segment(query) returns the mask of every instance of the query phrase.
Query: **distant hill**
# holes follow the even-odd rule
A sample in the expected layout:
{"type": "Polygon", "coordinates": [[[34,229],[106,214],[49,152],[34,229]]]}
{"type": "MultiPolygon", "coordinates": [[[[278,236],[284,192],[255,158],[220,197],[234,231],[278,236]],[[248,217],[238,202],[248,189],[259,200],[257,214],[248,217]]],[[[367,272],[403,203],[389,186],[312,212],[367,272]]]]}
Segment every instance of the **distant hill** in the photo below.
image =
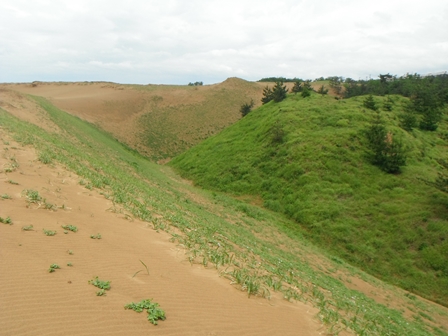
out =
{"type": "Polygon", "coordinates": [[[1,84],[0,87],[47,98],[57,107],[101,127],[122,142],[155,160],[167,159],[182,152],[235,122],[242,117],[239,111],[241,105],[254,100],[256,106],[260,105],[264,83],[249,82],[238,78],[230,78],[219,84],[198,86],[180,85],[126,85],[104,82],[79,82],[75,83],[55,82],[36,82],[25,84],[1,84]]]}
{"type": "MultiPolygon", "coordinates": [[[[391,112],[381,111],[381,117],[394,138],[401,140],[407,150],[407,164],[399,175],[386,174],[368,160],[365,131],[372,121],[376,113],[363,107],[364,96],[337,101],[332,97],[314,94],[308,98],[291,94],[282,103],[271,102],[253,111],[237,123],[180,155],[170,162],[182,175],[204,188],[228,192],[257,203],[259,198],[265,207],[288,216],[305,229],[309,238],[333,253],[383,279],[448,306],[448,196],[431,185],[442,168],[437,159],[447,159],[448,127],[446,119],[441,122],[436,132],[424,132],[417,129],[408,132],[401,128],[399,118],[409,98],[391,96],[393,107],[391,112]]],[[[374,97],[377,104],[382,107],[387,97],[374,97]]]]}

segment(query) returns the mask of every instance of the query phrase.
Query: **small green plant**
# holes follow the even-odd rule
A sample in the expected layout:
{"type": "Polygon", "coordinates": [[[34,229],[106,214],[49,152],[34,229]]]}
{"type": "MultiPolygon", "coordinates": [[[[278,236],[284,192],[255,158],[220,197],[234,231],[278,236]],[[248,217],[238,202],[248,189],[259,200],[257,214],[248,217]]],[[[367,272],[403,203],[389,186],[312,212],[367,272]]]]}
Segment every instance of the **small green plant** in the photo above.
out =
{"type": "Polygon", "coordinates": [[[44,164],[49,164],[53,162],[53,157],[50,153],[45,151],[46,152],[41,152],[38,157],[38,160],[44,164]]]}
{"type": "Polygon", "coordinates": [[[96,294],[98,296],[102,296],[106,295],[106,290],[110,290],[111,286],[110,285],[110,281],[105,281],[101,280],[97,277],[96,277],[93,279],[88,281],[89,284],[91,284],[100,289],[96,294]]]}
{"type": "Polygon", "coordinates": [[[66,264],[68,265],[66,266],[72,267],[74,265],[70,262],[66,264]]]}
{"type": "Polygon", "coordinates": [[[37,191],[29,189],[24,191],[27,199],[27,201],[30,205],[32,203],[36,204],[40,204],[41,200],[42,202],[42,198],[37,191]]]}
{"type": "Polygon", "coordinates": [[[77,232],[78,230],[76,226],[72,225],[61,225],[61,227],[65,230],[71,231],[73,232],[77,232]]]}
{"type": "Polygon", "coordinates": [[[71,250],[69,250],[66,252],[70,255],[73,255],[75,253],[71,250]]]}
{"type": "Polygon", "coordinates": [[[34,229],[33,230],[33,225],[30,225],[26,226],[22,226],[22,230],[25,231],[33,231],[34,229]]]}
{"type": "Polygon", "coordinates": [[[97,297],[98,296],[102,296],[106,295],[106,293],[104,289],[102,289],[96,292],[97,297]]]}
{"type": "Polygon", "coordinates": [[[56,235],[57,231],[43,229],[44,234],[48,236],[52,236],[56,235]]]}
{"type": "Polygon", "coordinates": [[[12,221],[10,217],[9,216],[5,218],[0,217],[0,222],[6,224],[12,225],[12,221]]]}
{"type": "Polygon", "coordinates": [[[12,197],[7,194],[2,194],[0,197],[3,199],[12,199],[12,197]]]}
{"type": "Polygon", "coordinates": [[[125,309],[131,309],[139,313],[143,312],[146,308],[148,316],[147,317],[148,321],[155,325],[159,324],[158,323],[158,320],[164,320],[166,319],[166,315],[164,311],[160,308],[158,303],[152,302],[152,299],[147,299],[141,301],[137,303],[131,302],[131,303],[124,306],[125,309]]]}
{"type": "MultiPolygon", "coordinates": [[[[149,274],[149,270],[146,264],[141,260],[139,260],[146,269],[148,276],[149,274]]],[[[136,276],[136,275],[142,271],[144,270],[140,270],[135,273],[134,274],[132,277],[132,278],[136,276]]]]}
{"type": "Polygon", "coordinates": [[[11,180],[8,180],[7,182],[14,185],[19,185],[19,183],[15,181],[11,180]]]}
{"type": "Polygon", "coordinates": [[[56,269],[60,269],[60,266],[56,264],[51,264],[49,268],[49,273],[55,272],[56,269]]]}
{"type": "Polygon", "coordinates": [[[101,239],[102,238],[100,233],[96,234],[98,235],[90,235],[90,238],[93,239],[101,239]]]}

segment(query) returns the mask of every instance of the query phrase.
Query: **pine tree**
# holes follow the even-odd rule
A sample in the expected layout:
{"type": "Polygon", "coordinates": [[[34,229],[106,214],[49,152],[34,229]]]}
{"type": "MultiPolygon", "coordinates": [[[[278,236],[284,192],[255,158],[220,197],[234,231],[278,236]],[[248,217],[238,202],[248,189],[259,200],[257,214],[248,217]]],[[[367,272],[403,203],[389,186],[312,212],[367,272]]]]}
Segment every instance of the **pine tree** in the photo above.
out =
{"type": "Polygon", "coordinates": [[[394,137],[393,133],[387,130],[380,117],[379,111],[377,114],[371,124],[366,133],[369,148],[371,151],[371,160],[373,164],[379,166],[383,171],[394,174],[401,172],[401,166],[406,165],[406,154],[402,143],[394,137]]]}
{"type": "Polygon", "coordinates": [[[286,98],[288,90],[283,84],[283,82],[276,82],[276,83],[273,89],[273,100],[276,102],[280,102],[286,98]]]}
{"type": "Polygon", "coordinates": [[[262,103],[262,104],[266,104],[272,100],[273,98],[273,93],[272,89],[267,86],[266,86],[263,91],[263,98],[261,99],[262,103]]]}

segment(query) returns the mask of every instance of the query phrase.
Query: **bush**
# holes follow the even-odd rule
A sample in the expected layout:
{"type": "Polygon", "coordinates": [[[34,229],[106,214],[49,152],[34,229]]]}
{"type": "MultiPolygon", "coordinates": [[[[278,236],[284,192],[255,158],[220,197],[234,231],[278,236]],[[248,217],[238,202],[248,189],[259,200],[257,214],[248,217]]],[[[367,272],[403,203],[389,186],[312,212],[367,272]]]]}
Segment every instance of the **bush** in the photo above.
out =
{"type": "Polygon", "coordinates": [[[250,113],[254,105],[254,101],[252,99],[250,103],[244,103],[240,108],[240,112],[242,115],[242,117],[246,116],[249,112],[250,113]]]}
{"type": "Polygon", "coordinates": [[[401,166],[405,165],[406,161],[406,156],[404,148],[401,142],[394,137],[394,134],[387,130],[380,118],[379,112],[366,132],[367,138],[371,152],[371,159],[372,163],[380,167],[384,171],[388,173],[400,173],[401,169],[401,166]]]}

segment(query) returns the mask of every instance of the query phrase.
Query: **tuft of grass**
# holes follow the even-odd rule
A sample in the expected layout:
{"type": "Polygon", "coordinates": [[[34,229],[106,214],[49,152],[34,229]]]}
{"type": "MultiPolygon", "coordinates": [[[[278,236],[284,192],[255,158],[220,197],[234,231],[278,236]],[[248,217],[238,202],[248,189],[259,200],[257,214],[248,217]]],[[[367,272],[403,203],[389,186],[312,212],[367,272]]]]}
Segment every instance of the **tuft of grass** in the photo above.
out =
{"type": "Polygon", "coordinates": [[[74,265],[70,262],[66,264],[68,265],[66,266],[72,267],[74,265]]]}
{"type": "Polygon", "coordinates": [[[19,185],[19,183],[15,181],[11,180],[8,180],[7,183],[15,185],[19,185]]]}
{"type": "Polygon", "coordinates": [[[0,196],[2,200],[3,199],[11,199],[13,198],[9,195],[7,194],[3,194],[0,196]]]}
{"type": "Polygon", "coordinates": [[[56,269],[60,269],[60,266],[56,264],[51,264],[48,271],[49,271],[49,273],[55,272],[56,269]]]}
{"type": "Polygon", "coordinates": [[[24,231],[32,231],[34,230],[33,225],[30,225],[26,226],[22,226],[21,230],[22,229],[24,231]]]}
{"type": "Polygon", "coordinates": [[[0,223],[2,223],[6,224],[11,225],[13,224],[11,219],[9,216],[5,218],[0,217],[0,223]]]}
{"type": "Polygon", "coordinates": [[[49,230],[43,229],[43,233],[47,236],[53,236],[57,234],[57,231],[51,230],[49,230]]]}
{"type": "Polygon", "coordinates": [[[141,301],[137,303],[132,302],[124,306],[125,309],[130,309],[135,311],[139,313],[143,312],[145,309],[147,312],[147,317],[148,321],[155,325],[159,324],[158,323],[158,320],[165,320],[166,318],[166,313],[160,307],[158,303],[152,302],[152,299],[147,299],[141,301]]]}
{"type": "MultiPolygon", "coordinates": [[[[146,270],[148,275],[149,275],[149,270],[146,264],[141,260],[139,260],[141,264],[145,267],[146,270]]],[[[133,276],[132,277],[132,278],[136,276],[136,275],[142,271],[144,270],[140,270],[136,272],[135,272],[133,276]]]]}
{"type": "Polygon", "coordinates": [[[100,233],[99,233],[95,235],[90,235],[90,238],[93,239],[102,239],[102,237],[100,233]]]}

